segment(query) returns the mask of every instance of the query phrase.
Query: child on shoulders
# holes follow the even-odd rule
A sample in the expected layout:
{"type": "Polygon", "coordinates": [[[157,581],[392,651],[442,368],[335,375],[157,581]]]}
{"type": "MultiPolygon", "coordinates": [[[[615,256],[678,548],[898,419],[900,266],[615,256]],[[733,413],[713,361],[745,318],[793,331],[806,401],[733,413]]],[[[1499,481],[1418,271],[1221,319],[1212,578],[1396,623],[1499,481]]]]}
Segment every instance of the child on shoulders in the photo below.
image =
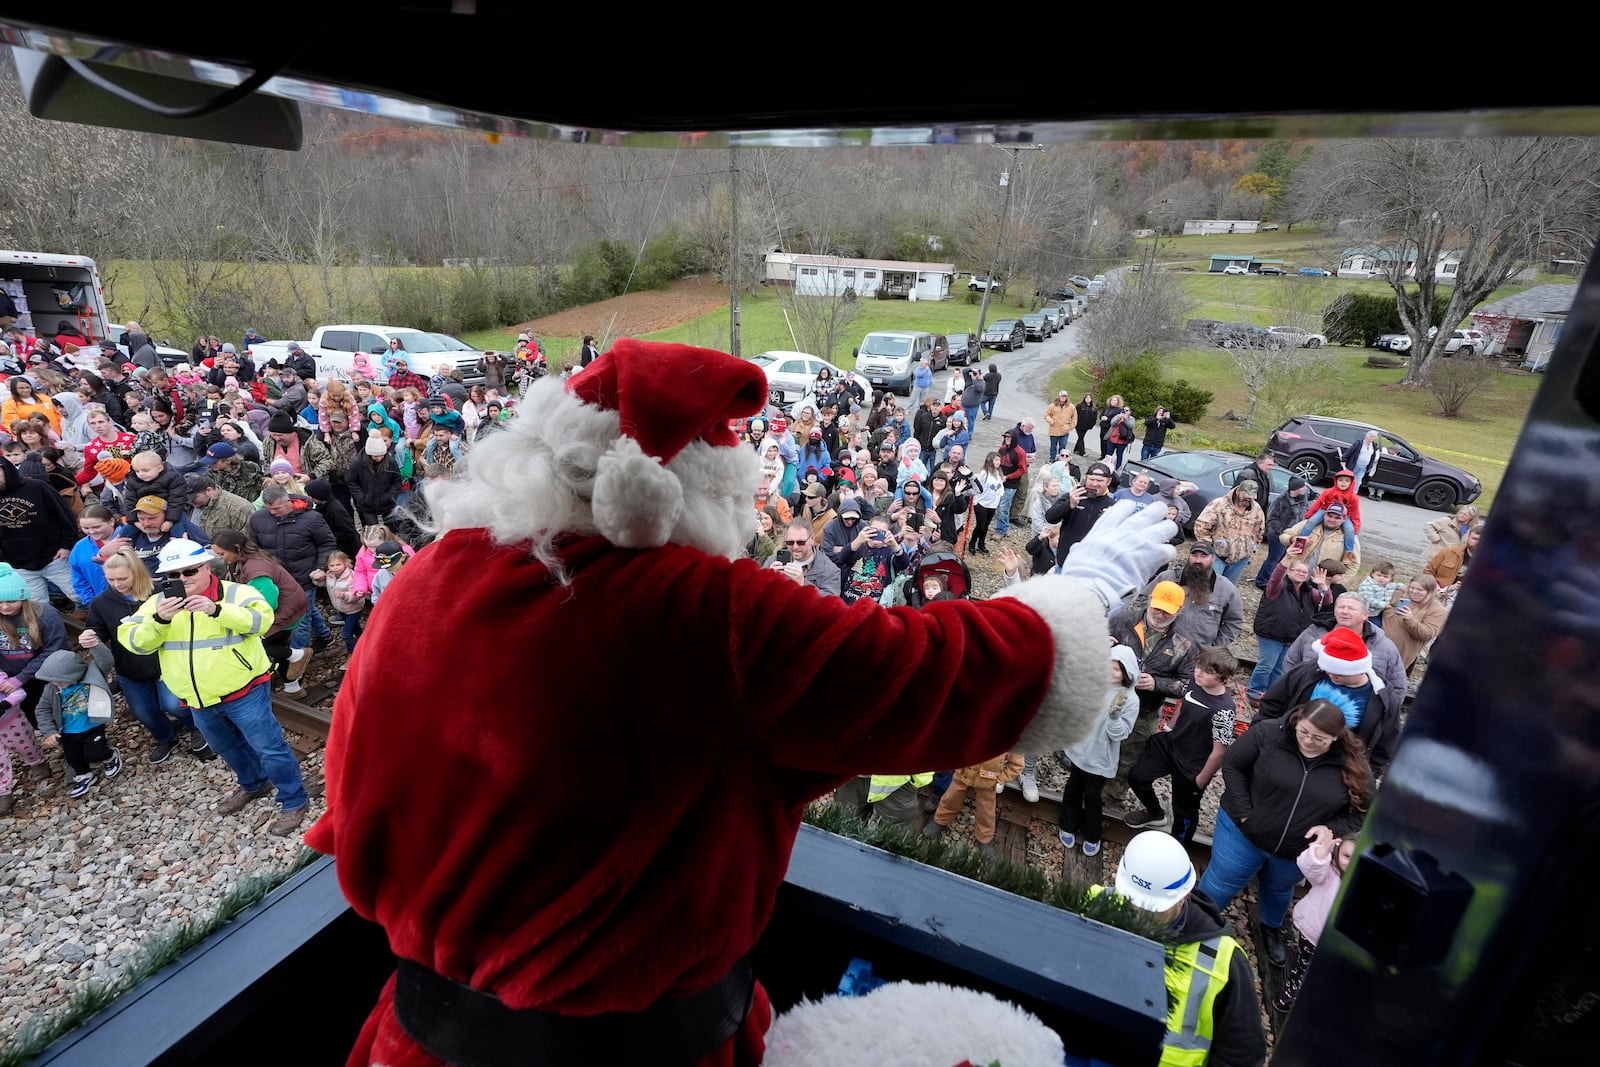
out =
{"type": "Polygon", "coordinates": [[[1359,495],[1353,490],[1354,473],[1347,469],[1342,469],[1335,475],[1333,487],[1326,490],[1315,500],[1298,535],[1309,536],[1322,521],[1331,505],[1341,505],[1344,509],[1344,520],[1342,526],[1345,557],[1353,558],[1355,537],[1361,526],[1359,495]]]}

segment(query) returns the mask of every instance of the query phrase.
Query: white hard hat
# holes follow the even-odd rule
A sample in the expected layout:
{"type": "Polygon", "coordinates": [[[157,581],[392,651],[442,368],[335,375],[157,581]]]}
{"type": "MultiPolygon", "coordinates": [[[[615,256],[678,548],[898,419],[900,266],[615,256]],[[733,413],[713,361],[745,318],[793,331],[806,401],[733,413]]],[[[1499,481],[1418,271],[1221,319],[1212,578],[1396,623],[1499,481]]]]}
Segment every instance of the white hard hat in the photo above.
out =
{"type": "Polygon", "coordinates": [[[1116,869],[1114,888],[1134,905],[1146,910],[1158,912],[1165,911],[1184,898],[1194,889],[1196,882],[1195,870],[1185,848],[1177,839],[1162,831],[1146,831],[1137,835],[1129,842],[1116,869]]]}
{"type": "Polygon", "coordinates": [[[173,538],[161,549],[158,555],[157,573],[168,573],[207,563],[217,558],[210,550],[194,541],[183,538],[173,538]]]}

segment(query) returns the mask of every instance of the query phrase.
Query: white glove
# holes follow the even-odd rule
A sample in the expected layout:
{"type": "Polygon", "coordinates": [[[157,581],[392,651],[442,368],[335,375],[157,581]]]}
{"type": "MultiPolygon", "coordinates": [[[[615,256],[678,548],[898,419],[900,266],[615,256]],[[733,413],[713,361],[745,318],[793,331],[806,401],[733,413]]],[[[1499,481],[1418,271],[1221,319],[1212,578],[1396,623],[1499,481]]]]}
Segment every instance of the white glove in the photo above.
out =
{"type": "Polygon", "coordinates": [[[1097,592],[1106,602],[1108,616],[1119,610],[1124,599],[1144,586],[1149,576],[1176,557],[1176,550],[1169,542],[1177,533],[1176,524],[1165,517],[1165,507],[1149,507],[1139,510],[1135,501],[1126,500],[1117,503],[1102,513],[1088,535],[1070,549],[1061,571],[1097,592]]]}

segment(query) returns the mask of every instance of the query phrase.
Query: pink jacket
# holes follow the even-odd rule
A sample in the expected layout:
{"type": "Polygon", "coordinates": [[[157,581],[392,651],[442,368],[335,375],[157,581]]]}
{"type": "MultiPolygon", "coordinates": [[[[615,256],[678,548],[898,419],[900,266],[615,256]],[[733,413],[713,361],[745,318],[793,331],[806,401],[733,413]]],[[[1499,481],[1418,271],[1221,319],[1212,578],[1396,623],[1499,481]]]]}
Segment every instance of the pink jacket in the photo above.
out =
{"type": "MultiPolygon", "coordinates": [[[[376,574],[375,555],[371,548],[364,545],[359,552],[354,562],[354,575],[351,586],[351,595],[364,598],[370,595],[373,578],[376,574]]],[[[407,557],[411,557],[416,554],[410,545],[400,542],[407,557]]]]}
{"type": "Polygon", "coordinates": [[[1297,858],[1297,865],[1310,883],[1310,889],[1294,907],[1293,916],[1295,927],[1304,938],[1315,945],[1319,939],[1342,883],[1340,875],[1332,868],[1332,851],[1326,858],[1318,858],[1314,846],[1307,846],[1297,858]]]}

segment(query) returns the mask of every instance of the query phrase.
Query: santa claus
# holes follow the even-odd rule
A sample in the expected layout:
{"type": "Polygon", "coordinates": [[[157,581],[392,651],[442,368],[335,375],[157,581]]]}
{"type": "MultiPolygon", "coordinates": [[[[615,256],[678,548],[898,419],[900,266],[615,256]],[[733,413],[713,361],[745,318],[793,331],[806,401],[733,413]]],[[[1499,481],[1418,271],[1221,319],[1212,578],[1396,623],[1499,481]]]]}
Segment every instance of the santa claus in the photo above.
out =
{"type": "Polygon", "coordinates": [[[1030,580],[989,599],[890,609],[823,596],[789,571],[739,558],[754,529],[750,499],[762,461],[728,426],[762,409],[768,386],[756,365],[706,349],[623,340],[572,380],[534,383],[515,424],[478,445],[463,476],[427,489],[440,537],[398,575],[373,616],[338,697],[326,753],[327,811],[306,842],[337,857],[340,882],[355,911],[383,926],[400,963],[350,1055],[350,1064],[480,1067],[532,1063],[759,1064],[772,1008],[745,959],[770,917],[805,804],[857,775],[968,766],[1005,751],[1044,753],[1078,741],[1106,700],[1108,611],[1172,556],[1173,525],[1128,503],[1107,511],[1057,575],[1030,580]],[[839,700],[838,678],[874,679],[870,700],[839,700]]]}

